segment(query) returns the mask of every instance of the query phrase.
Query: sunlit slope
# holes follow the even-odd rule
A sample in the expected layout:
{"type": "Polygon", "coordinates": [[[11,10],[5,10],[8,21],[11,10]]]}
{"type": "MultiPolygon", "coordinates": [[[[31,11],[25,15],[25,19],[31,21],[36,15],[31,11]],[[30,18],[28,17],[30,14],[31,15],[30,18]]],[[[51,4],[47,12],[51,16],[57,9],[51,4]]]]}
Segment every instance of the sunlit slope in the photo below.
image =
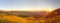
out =
{"type": "Polygon", "coordinates": [[[0,17],[0,21],[2,18],[2,21],[6,20],[16,23],[27,23],[27,20],[24,18],[22,18],[14,16],[2,16],[4,17],[0,17]]]}

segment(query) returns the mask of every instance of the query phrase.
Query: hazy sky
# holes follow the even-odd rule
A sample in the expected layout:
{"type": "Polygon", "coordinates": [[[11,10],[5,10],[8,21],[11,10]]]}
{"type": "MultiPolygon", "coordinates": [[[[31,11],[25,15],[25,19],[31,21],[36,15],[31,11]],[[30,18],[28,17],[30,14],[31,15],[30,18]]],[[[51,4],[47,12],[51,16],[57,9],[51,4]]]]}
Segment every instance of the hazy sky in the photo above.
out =
{"type": "Polygon", "coordinates": [[[50,8],[59,8],[60,6],[60,0],[0,0],[0,10],[44,10],[50,8]]]}

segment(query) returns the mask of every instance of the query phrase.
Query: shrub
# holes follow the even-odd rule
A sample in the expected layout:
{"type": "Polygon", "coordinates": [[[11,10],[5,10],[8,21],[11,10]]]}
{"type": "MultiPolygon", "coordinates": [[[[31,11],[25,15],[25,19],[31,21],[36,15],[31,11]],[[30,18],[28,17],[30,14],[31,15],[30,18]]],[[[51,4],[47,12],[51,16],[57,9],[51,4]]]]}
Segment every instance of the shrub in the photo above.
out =
{"type": "Polygon", "coordinates": [[[24,18],[22,18],[14,16],[2,16],[4,17],[0,17],[0,23],[27,23],[27,20],[24,18]]]}

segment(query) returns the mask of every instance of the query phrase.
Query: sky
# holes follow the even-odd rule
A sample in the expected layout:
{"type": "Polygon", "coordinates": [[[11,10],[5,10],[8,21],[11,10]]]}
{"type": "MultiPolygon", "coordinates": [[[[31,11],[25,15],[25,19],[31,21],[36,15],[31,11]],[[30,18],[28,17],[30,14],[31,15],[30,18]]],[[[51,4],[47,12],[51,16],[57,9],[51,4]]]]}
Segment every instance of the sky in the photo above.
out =
{"type": "Polygon", "coordinates": [[[46,10],[52,8],[50,9],[60,8],[60,0],[0,0],[0,10],[15,10],[28,11],[33,11],[42,10],[46,10]]]}

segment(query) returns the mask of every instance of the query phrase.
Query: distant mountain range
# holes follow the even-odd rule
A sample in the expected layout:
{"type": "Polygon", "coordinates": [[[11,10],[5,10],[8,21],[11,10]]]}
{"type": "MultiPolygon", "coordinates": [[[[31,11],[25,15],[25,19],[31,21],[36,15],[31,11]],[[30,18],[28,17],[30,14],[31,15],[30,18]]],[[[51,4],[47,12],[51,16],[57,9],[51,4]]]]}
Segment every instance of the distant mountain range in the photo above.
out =
{"type": "Polygon", "coordinates": [[[48,12],[46,11],[0,11],[0,14],[12,15],[19,16],[24,16],[29,17],[30,16],[39,17],[46,16],[48,12]]]}

